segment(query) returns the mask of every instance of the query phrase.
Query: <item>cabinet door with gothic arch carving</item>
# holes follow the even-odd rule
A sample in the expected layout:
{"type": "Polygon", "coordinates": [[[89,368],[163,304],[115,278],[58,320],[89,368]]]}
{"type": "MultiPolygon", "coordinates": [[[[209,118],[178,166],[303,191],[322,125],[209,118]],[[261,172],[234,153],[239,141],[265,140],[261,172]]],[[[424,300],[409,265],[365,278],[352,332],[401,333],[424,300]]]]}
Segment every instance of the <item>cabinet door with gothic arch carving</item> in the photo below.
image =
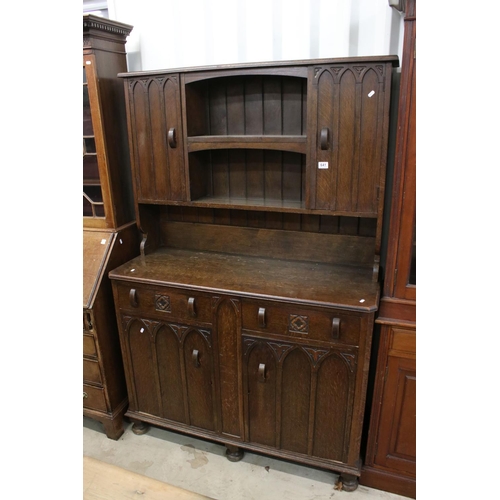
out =
{"type": "Polygon", "coordinates": [[[178,73],[165,76],[133,79],[126,82],[127,108],[129,127],[129,135],[136,193],[138,202],[171,201],[186,201],[182,122],[178,73]]]}
{"type": "Polygon", "coordinates": [[[127,316],[122,316],[122,347],[127,369],[127,380],[131,410],[212,431],[216,430],[216,420],[214,408],[215,395],[211,331],[185,325],[127,316]]]}
{"type": "Polygon", "coordinates": [[[355,369],[357,354],[356,349],[305,345],[252,337],[244,337],[243,344],[246,428],[248,442],[279,448],[284,451],[341,462],[347,462],[350,432],[350,422],[354,397],[355,369]]]}
{"type": "Polygon", "coordinates": [[[391,63],[360,63],[358,64],[342,64],[322,65],[311,68],[310,75],[311,91],[308,97],[308,109],[312,110],[311,117],[315,129],[309,138],[311,158],[310,183],[310,208],[329,210],[354,214],[359,216],[376,217],[383,202],[379,195],[383,188],[387,155],[388,110],[390,102],[391,63]]]}

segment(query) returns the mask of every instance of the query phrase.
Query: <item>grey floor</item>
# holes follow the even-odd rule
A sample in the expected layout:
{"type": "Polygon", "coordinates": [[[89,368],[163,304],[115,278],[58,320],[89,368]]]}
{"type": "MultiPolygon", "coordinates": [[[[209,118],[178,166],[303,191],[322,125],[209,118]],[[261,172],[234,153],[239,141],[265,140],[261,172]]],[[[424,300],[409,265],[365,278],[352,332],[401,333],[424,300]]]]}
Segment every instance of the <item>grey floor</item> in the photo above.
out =
{"type": "Polygon", "coordinates": [[[187,490],[202,494],[217,500],[314,500],[341,499],[348,500],[407,499],[401,496],[365,487],[360,485],[356,491],[349,493],[333,489],[338,476],[331,472],[247,452],[242,460],[236,463],[229,462],[224,456],[225,446],[152,427],[147,434],[137,436],[132,432],[130,423],[126,421],[124,434],[116,442],[107,438],[99,422],[83,417],[83,451],[85,455],[187,490]]]}

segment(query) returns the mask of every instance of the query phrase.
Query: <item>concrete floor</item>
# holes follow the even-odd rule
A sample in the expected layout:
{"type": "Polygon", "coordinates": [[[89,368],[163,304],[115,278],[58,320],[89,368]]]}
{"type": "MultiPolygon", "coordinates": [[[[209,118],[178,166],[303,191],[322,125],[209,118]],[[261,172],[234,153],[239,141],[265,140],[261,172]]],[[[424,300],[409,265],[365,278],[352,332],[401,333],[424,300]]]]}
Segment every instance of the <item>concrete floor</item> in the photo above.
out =
{"type": "Polygon", "coordinates": [[[146,434],[138,436],[133,433],[129,421],[125,425],[125,432],[117,442],[107,438],[99,422],[83,417],[83,455],[97,459],[175,486],[219,500],[325,500],[329,499],[360,500],[409,500],[401,496],[365,487],[360,485],[356,491],[350,493],[333,489],[338,476],[331,472],[247,452],[242,460],[236,463],[229,462],[224,456],[225,446],[153,427],[146,434]]]}

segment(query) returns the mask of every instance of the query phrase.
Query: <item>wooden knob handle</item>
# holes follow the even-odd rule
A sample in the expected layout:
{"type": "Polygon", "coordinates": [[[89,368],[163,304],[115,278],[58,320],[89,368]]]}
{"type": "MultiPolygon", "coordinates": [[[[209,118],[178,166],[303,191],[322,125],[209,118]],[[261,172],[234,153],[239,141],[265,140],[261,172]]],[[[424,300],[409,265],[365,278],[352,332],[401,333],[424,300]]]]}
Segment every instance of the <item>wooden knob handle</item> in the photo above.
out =
{"type": "Polygon", "coordinates": [[[199,355],[199,351],[197,350],[193,350],[192,353],[192,359],[194,367],[198,368],[199,366],[200,368],[199,355]]]}
{"type": "Polygon", "coordinates": [[[259,325],[261,328],[265,328],[266,327],[265,314],[265,308],[259,308],[258,315],[258,321],[259,325]]]}
{"type": "Polygon", "coordinates": [[[263,363],[259,364],[258,373],[258,380],[263,383],[266,381],[265,364],[261,364],[263,363]]]}
{"type": "Polygon", "coordinates": [[[332,323],[332,337],[336,339],[340,338],[339,337],[340,331],[340,318],[333,318],[332,323]]]}
{"type": "Polygon", "coordinates": [[[171,148],[176,148],[177,143],[176,138],[176,129],[173,127],[169,129],[168,134],[168,143],[171,148]]]}
{"type": "Polygon", "coordinates": [[[131,306],[134,307],[138,307],[138,303],[137,294],[135,289],[131,289],[129,295],[129,301],[131,306]]]}
{"type": "Polygon", "coordinates": [[[191,317],[196,317],[195,300],[195,298],[191,297],[188,300],[188,312],[191,317]]]}
{"type": "Polygon", "coordinates": [[[321,129],[320,136],[320,146],[322,150],[327,150],[329,146],[329,130],[327,127],[323,127],[325,128],[321,129]]]}

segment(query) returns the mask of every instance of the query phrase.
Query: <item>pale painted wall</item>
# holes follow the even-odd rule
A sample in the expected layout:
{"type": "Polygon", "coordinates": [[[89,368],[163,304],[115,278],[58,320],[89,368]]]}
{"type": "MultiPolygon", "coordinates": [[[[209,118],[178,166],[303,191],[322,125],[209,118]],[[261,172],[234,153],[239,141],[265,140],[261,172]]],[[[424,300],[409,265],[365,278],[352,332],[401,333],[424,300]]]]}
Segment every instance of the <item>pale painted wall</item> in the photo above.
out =
{"type": "Polygon", "coordinates": [[[109,17],[135,26],[127,42],[127,49],[130,71],[159,69],[204,65],[366,55],[401,55],[403,32],[403,14],[390,7],[387,0],[108,0],[109,17]]]}

